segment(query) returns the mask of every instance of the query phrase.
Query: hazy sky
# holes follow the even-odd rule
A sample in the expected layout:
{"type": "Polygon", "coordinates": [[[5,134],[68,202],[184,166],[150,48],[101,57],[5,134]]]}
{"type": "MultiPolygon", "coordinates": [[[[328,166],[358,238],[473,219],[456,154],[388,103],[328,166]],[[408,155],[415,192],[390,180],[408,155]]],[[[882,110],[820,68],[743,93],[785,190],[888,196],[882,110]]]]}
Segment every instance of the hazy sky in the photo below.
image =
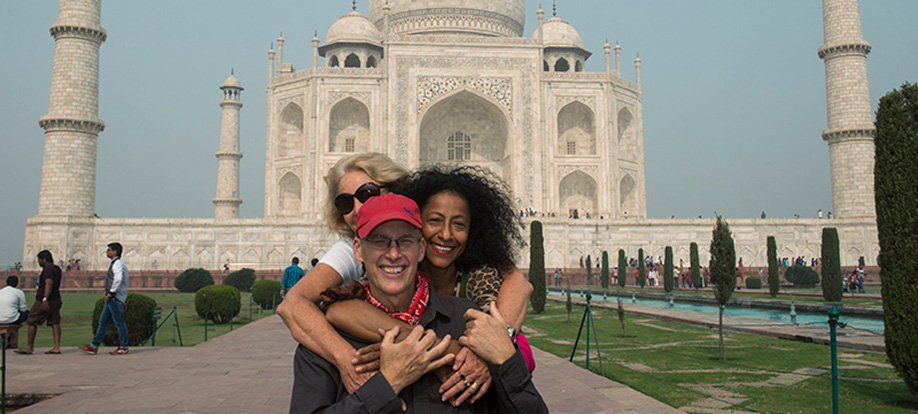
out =
{"type": "MultiPolygon", "coordinates": [[[[603,71],[603,40],[622,44],[623,77],[634,81],[633,59],[639,50],[642,66],[647,203],[650,218],[712,216],[714,211],[731,218],[757,217],[763,209],[771,217],[814,216],[817,209],[832,210],[827,146],[819,135],[826,126],[824,65],[815,52],[823,42],[820,0],[560,0],[557,15],[575,26],[593,57],[587,62],[587,71],[603,71]]],[[[102,24],[109,36],[101,50],[100,117],[107,123],[98,143],[96,210],[100,217],[212,217],[220,121],[221,84],[233,68],[244,88],[241,127],[241,172],[242,218],[263,217],[265,127],[266,119],[267,49],[282,30],[286,39],[284,60],[301,69],[311,66],[311,39],[315,30],[323,41],[330,24],[351,10],[351,1],[281,0],[120,0],[103,2],[102,24]]],[[[22,259],[25,220],[37,212],[44,134],[37,120],[46,114],[54,47],[48,28],[57,18],[57,0],[3,0],[0,4],[0,182],[3,196],[0,211],[0,268],[22,259]]],[[[918,31],[914,25],[918,0],[861,0],[864,37],[874,46],[867,60],[873,101],[905,81],[918,82],[918,31]]],[[[527,1],[526,37],[534,31],[538,1],[527,1]]],[[[358,11],[366,15],[367,0],[359,0],[358,11]]],[[[551,16],[551,1],[543,0],[547,18],[551,16]]]]}

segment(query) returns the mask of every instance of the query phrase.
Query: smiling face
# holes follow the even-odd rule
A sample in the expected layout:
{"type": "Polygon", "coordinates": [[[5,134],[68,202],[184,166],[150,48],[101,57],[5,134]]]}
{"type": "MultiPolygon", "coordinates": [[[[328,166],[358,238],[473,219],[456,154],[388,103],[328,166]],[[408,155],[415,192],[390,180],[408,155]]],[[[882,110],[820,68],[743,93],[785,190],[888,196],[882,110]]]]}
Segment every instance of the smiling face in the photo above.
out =
{"type": "Polygon", "coordinates": [[[471,217],[468,205],[464,198],[451,191],[445,191],[432,196],[422,210],[422,230],[423,236],[427,243],[427,263],[434,267],[443,269],[455,266],[455,262],[465,250],[467,245],[471,223],[471,217]]]}
{"type": "Polygon", "coordinates": [[[398,246],[395,240],[406,238],[417,240],[420,236],[419,230],[407,222],[399,220],[390,220],[375,227],[364,240],[358,238],[354,238],[354,249],[356,258],[365,265],[371,293],[384,305],[390,309],[403,311],[408,309],[415,291],[415,284],[418,264],[424,257],[425,244],[422,238],[419,243],[410,246],[402,245],[398,246]],[[366,241],[384,237],[391,239],[387,248],[381,250],[374,247],[373,243],[366,241]]]}
{"type": "MultiPolygon", "coordinates": [[[[360,170],[350,170],[342,176],[338,186],[338,194],[344,193],[348,194],[352,194],[362,185],[369,182],[372,182],[378,185],[369,175],[360,170]]],[[[356,217],[363,203],[355,198],[353,200],[354,206],[353,210],[344,216],[344,220],[353,231],[356,227],[356,217]]]]}

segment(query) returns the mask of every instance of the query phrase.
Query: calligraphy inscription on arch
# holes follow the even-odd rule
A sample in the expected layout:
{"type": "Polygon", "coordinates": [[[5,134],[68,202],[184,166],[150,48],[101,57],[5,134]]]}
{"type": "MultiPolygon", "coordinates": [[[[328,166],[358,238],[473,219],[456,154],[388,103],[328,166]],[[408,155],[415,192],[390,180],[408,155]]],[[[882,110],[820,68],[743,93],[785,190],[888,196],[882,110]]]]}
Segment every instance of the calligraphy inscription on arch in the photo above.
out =
{"type": "Polygon", "coordinates": [[[469,88],[477,91],[494,99],[506,108],[508,112],[512,114],[512,80],[508,78],[479,78],[445,77],[422,77],[418,79],[417,96],[417,110],[420,114],[423,109],[436,98],[459,88],[469,88]]]}
{"type": "Polygon", "coordinates": [[[557,179],[559,182],[565,177],[573,172],[578,171],[582,172],[586,174],[598,182],[598,167],[594,165],[561,165],[557,167],[557,179]]]}
{"type": "Polygon", "coordinates": [[[595,113],[597,112],[596,107],[596,100],[595,96],[586,96],[564,95],[559,95],[555,97],[555,104],[556,110],[559,110],[568,104],[575,101],[582,103],[591,109],[595,113]]]}
{"type": "Polygon", "coordinates": [[[340,91],[330,91],[327,96],[327,101],[330,105],[338,102],[343,99],[350,97],[355,99],[359,101],[365,105],[365,106],[369,107],[369,99],[372,93],[368,92],[362,92],[340,91]]]}

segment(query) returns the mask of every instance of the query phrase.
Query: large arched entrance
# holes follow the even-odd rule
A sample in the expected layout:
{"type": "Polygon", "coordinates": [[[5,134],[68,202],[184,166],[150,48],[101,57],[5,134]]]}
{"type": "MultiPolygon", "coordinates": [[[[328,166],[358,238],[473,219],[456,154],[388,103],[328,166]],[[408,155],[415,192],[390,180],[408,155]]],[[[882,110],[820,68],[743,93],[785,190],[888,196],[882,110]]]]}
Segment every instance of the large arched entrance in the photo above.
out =
{"type": "Polygon", "coordinates": [[[467,90],[463,90],[444,98],[430,107],[424,115],[420,124],[419,139],[419,163],[421,167],[444,162],[461,162],[465,164],[477,165],[492,171],[504,180],[509,182],[510,163],[507,146],[509,129],[507,115],[496,105],[487,99],[467,90]]]}

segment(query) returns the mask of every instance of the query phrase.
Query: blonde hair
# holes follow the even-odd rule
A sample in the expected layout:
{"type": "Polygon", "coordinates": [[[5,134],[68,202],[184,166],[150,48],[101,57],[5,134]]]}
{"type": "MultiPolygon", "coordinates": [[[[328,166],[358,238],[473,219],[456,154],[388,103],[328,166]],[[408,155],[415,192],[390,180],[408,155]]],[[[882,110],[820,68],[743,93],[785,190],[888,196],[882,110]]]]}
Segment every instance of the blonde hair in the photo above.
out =
{"type": "Polygon", "coordinates": [[[404,181],[408,175],[408,171],[403,167],[386,155],[380,153],[368,152],[353,155],[340,159],[328,172],[324,179],[327,185],[328,192],[325,209],[325,217],[330,227],[338,233],[347,237],[354,238],[354,231],[346,222],[343,216],[335,207],[334,200],[338,193],[338,187],[343,176],[350,171],[360,171],[366,174],[375,182],[384,187],[392,187],[404,181]]]}

